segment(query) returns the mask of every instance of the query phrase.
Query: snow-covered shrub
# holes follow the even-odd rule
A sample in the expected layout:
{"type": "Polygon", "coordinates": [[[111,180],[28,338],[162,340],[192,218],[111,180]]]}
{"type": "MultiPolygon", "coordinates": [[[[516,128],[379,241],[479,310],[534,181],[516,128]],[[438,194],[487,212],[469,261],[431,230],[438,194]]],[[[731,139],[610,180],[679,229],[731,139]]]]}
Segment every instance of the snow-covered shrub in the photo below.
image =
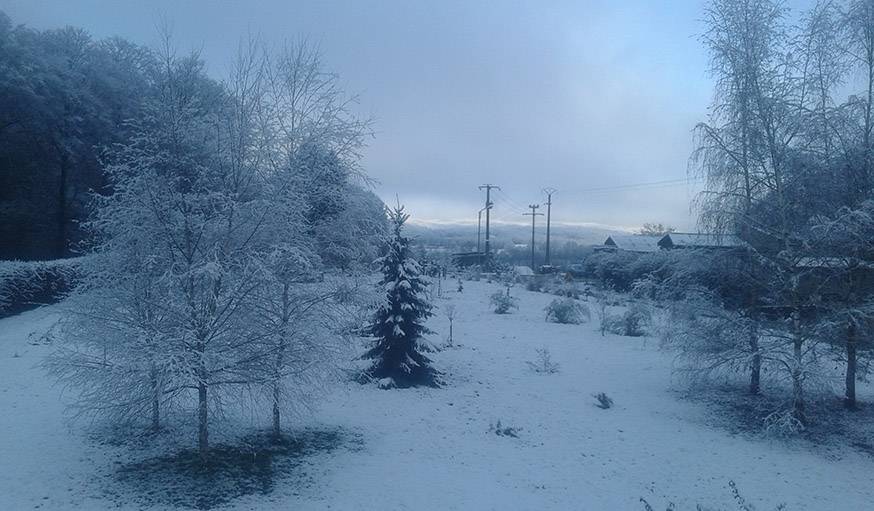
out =
{"type": "Polygon", "coordinates": [[[537,357],[536,361],[527,361],[526,363],[534,372],[548,374],[558,373],[559,368],[559,364],[551,359],[551,354],[546,347],[536,349],[537,357]]]}
{"type": "Polygon", "coordinates": [[[588,257],[584,264],[586,273],[594,277],[603,288],[609,288],[624,292],[630,289],[631,283],[635,280],[630,271],[631,266],[641,255],[624,251],[606,252],[597,252],[588,257]]]}
{"type": "Polygon", "coordinates": [[[601,324],[600,328],[602,333],[609,332],[618,335],[634,337],[638,337],[647,335],[646,327],[650,322],[650,314],[648,310],[639,304],[633,304],[623,314],[618,315],[607,313],[601,318],[601,324]]]}
{"type": "Polygon", "coordinates": [[[572,298],[563,298],[559,299],[555,299],[544,309],[546,313],[546,320],[549,321],[562,324],[579,324],[591,320],[591,313],[587,305],[572,298]]]}
{"type": "Polygon", "coordinates": [[[529,279],[525,285],[525,290],[533,292],[541,292],[542,290],[541,284],[538,280],[534,279],[529,279]]]}
{"type": "Polygon", "coordinates": [[[65,260],[28,262],[16,261],[0,261],[0,318],[12,315],[38,306],[57,302],[65,296],[75,285],[79,275],[81,259],[69,259],[65,260]]]}
{"type": "Polygon", "coordinates": [[[646,329],[651,320],[651,315],[648,309],[639,304],[632,304],[623,315],[623,320],[625,324],[625,336],[643,336],[647,334],[646,329]]]}
{"type": "Polygon", "coordinates": [[[621,315],[607,313],[600,317],[600,331],[602,335],[609,332],[618,335],[624,335],[624,327],[621,315]]]}
{"type": "Polygon", "coordinates": [[[607,332],[607,320],[610,315],[609,308],[609,304],[604,292],[596,296],[596,306],[597,304],[596,312],[599,323],[599,330],[602,336],[607,332]]]}
{"type": "Polygon", "coordinates": [[[496,314],[508,314],[514,309],[518,309],[518,298],[511,296],[508,292],[498,291],[491,295],[490,300],[490,304],[492,305],[493,309],[496,314]]]}
{"type": "Polygon", "coordinates": [[[764,431],[766,435],[778,437],[790,437],[795,436],[805,430],[805,426],[798,418],[792,409],[786,410],[778,410],[768,415],[764,420],[764,431]]]}
{"type": "Polygon", "coordinates": [[[583,296],[583,292],[577,284],[572,282],[558,282],[551,286],[550,292],[556,295],[571,298],[578,299],[583,296]]]}
{"type": "Polygon", "coordinates": [[[602,409],[610,409],[613,405],[613,400],[603,392],[598,393],[592,396],[597,400],[596,406],[602,409]]]}
{"type": "Polygon", "coordinates": [[[507,426],[503,426],[499,419],[495,424],[490,424],[489,433],[493,433],[498,436],[505,436],[509,437],[518,438],[518,434],[521,429],[516,427],[507,426]]]}

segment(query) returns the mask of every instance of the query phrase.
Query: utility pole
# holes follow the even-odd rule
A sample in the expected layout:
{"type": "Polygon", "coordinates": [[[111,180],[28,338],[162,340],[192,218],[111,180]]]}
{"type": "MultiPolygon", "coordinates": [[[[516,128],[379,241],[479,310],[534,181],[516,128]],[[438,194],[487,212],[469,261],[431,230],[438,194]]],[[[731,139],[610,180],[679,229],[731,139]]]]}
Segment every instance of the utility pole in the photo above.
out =
{"type": "Polygon", "coordinates": [[[547,219],[546,238],[545,261],[545,265],[550,265],[550,238],[551,216],[551,207],[552,203],[551,198],[553,194],[557,191],[553,188],[546,188],[542,190],[547,196],[547,219]]]}
{"type": "Polygon", "coordinates": [[[486,223],[485,246],[485,256],[486,264],[488,264],[490,253],[490,210],[493,204],[490,200],[490,192],[492,188],[500,190],[500,187],[492,184],[485,184],[478,187],[480,190],[485,189],[486,191],[486,202],[484,208],[486,212],[486,223]]]}
{"type": "Polygon", "coordinates": [[[536,204],[528,205],[532,212],[528,213],[523,213],[524,216],[532,216],[532,226],[531,249],[531,265],[532,271],[536,273],[535,262],[535,220],[536,216],[543,216],[543,213],[537,213],[536,211],[540,206],[536,204]]]}
{"type": "Polygon", "coordinates": [[[477,241],[477,253],[479,254],[481,251],[481,218],[482,212],[484,208],[478,211],[478,220],[477,241]]]}
{"type": "Polygon", "coordinates": [[[481,228],[482,212],[490,208],[483,208],[479,210],[478,215],[478,221],[477,242],[477,253],[481,253],[481,228]]]}

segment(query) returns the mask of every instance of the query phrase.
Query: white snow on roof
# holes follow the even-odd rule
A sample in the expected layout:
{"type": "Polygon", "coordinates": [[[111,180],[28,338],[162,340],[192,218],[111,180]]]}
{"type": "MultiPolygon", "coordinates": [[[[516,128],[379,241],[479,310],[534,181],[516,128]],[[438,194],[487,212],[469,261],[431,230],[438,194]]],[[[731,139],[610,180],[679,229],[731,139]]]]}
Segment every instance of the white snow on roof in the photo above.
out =
{"type": "Polygon", "coordinates": [[[728,234],[696,233],[669,233],[662,238],[661,246],[674,247],[737,247],[743,245],[743,241],[736,236],[728,234]]]}
{"type": "Polygon", "coordinates": [[[633,235],[614,234],[608,237],[604,244],[606,246],[614,246],[618,249],[634,252],[655,252],[661,249],[658,244],[661,237],[657,236],[633,235]]]}

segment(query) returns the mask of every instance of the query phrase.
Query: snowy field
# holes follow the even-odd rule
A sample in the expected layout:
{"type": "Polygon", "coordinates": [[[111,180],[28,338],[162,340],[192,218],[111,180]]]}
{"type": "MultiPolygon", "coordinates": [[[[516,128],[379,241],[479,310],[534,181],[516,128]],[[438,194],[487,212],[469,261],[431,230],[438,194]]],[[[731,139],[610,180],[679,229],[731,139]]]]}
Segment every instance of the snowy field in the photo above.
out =
{"type": "MultiPolygon", "coordinates": [[[[803,444],[729,433],[713,426],[704,406],[679,398],[671,374],[671,355],[658,351],[655,339],[601,336],[595,324],[561,325],[544,322],[543,308],[554,296],[513,289],[520,300],[520,310],[510,315],[491,314],[487,298],[500,287],[482,282],[465,282],[464,293],[450,292],[436,304],[456,303],[455,347],[433,355],[435,365],[446,373],[447,385],[442,389],[383,390],[347,382],[331,390],[304,427],[341,428],[355,438],[335,450],[310,456],[298,469],[307,475],[278,482],[272,493],[243,496],[220,509],[295,510],[457,510],[627,510],[644,509],[639,500],[643,496],[659,511],[672,501],[678,509],[695,509],[696,504],[719,509],[736,509],[727,484],[733,479],[744,496],[763,511],[784,502],[788,510],[871,509],[874,502],[874,457],[848,449],[830,449],[826,455],[803,444]],[[544,345],[561,365],[557,374],[536,374],[526,365],[544,345]],[[616,404],[606,411],[595,406],[592,394],[605,391],[616,404]],[[495,422],[518,429],[518,437],[496,435],[488,431],[495,422]]],[[[131,499],[106,497],[106,475],[133,453],[90,440],[81,425],[65,422],[62,398],[37,365],[50,348],[31,341],[51,324],[57,308],[49,307],[0,320],[0,510],[37,509],[143,509],[131,499]]],[[[433,343],[442,343],[448,331],[447,319],[439,308],[431,321],[433,343]]]]}

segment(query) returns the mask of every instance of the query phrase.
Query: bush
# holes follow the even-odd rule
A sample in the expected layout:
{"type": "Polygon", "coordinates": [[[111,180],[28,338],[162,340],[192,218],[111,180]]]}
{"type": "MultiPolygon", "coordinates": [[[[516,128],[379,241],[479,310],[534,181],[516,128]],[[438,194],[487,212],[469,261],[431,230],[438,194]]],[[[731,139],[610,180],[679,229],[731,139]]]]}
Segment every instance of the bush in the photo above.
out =
{"type": "Polygon", "coordinates": [[[610,397],[606,395],[606,393],[601,392],[592,396],[597,400],[596,406],[602,409],[610,409],[613,405],[613,401],[610,397]]]}
{"type": "Polygon", "coordinates": [[[499,291],[490,296],[490,302],[493,307],[495,313],[500,314],[507,314],[514,309],[518,309],[518,300],[514,297],[503,291],[499,291]]]}
{"type": "Polygon", "coordinates": [[[557,295],[569,298],[579,299],[583,296],[583,292],[577,284],[573,283],[560,283],[553,288],[552,293],[557,295]]]}
{"type": "Polygon", "coordinates": [[[518,438],[519,434],[520,428],[509,426],[503,426],[499,419],[496,424],[490,424],[489,429],[489,433],[492,433],[498,436],[503,436],[515,438],[518,438]]]}
{"type": "Polygon", "coordinates": [[[626,311],[623,315],[623,321],[625,325],[625,331],[624,335],[629,336],[643,336],[647,334],[646,329],[650,322],[651,316],[648,310],[642,306],[635,304],[626,310],[626,311]]]}
{"type": "Polygon", "coordinates": [[[631,266],[641,255],[623,251],[603,251],[597,252],[588,258],[584,263],[585,273],[596,279],[602,287],[614,289],[618,291],[624,292],[629,290],[634,277],[629,270],[631,266]]]}
{"type": "Polygon", "coordinates": [[[601,332],[609,332],[618,335],[636,337],[647,335],[646,327],[649,325],[651,317],[649,312],[643,307],[637,304],[633,304],[621,315],[605,314],[601,321],[601,332]]]}
{"type": "Polygon", "coordinates": [[[589,308],[584,304],[571,298],[563,298],[561,299],[555,299],[544,309],[546,313],[546,320],[549,321],[562,324],[579,324],[591,320],[591,314],[589,308]]]}
{"type": "Polygon", "coordinates": [[[676,253],[681,251],[662,251],[640,254],[620,250],[616,251],[598,251],[586,258],[580,269],[583,276],[595,279],[602,287],[614,289],[621,292],[626,292],[632,289],[634,282],[651,276],[661,282],[670,275],[676,265],[676,253]]]}
{"type": "Polygon", "coordinates": [[[54,303],[61,300],[75,285],[79,275],[81,259],[69,259],[65,260],[29,262],[15,261],[0,261],[0,318],[10,316],[42,305],[54,303]]]}
{"type": "Polygon", "coordinates": [[[763,420],[764,424],[764,430],[766,435],[784,438],[790,438],[796,436],[805,430],[804,424],[794,415],[792,410],[779,410],[770,414],[763,420]]]}
{"type": "Polygon", "coordinates": [[[526,361],[527,364],[534,372],[546,374],[553,374],[558,372],[559,368],[559,364],[551,360],[551,354],[548,349],[544,347],[536,350],[538,356],[536,361],[526,361]]]}
{"type": "Polygon", "coordinates": [[[602,335],[607,332],[617,335],[625,335],[625,330],[622,317],[623,316],[609,313],[601,317],[600,322],[600,330],[602,335]]]}

